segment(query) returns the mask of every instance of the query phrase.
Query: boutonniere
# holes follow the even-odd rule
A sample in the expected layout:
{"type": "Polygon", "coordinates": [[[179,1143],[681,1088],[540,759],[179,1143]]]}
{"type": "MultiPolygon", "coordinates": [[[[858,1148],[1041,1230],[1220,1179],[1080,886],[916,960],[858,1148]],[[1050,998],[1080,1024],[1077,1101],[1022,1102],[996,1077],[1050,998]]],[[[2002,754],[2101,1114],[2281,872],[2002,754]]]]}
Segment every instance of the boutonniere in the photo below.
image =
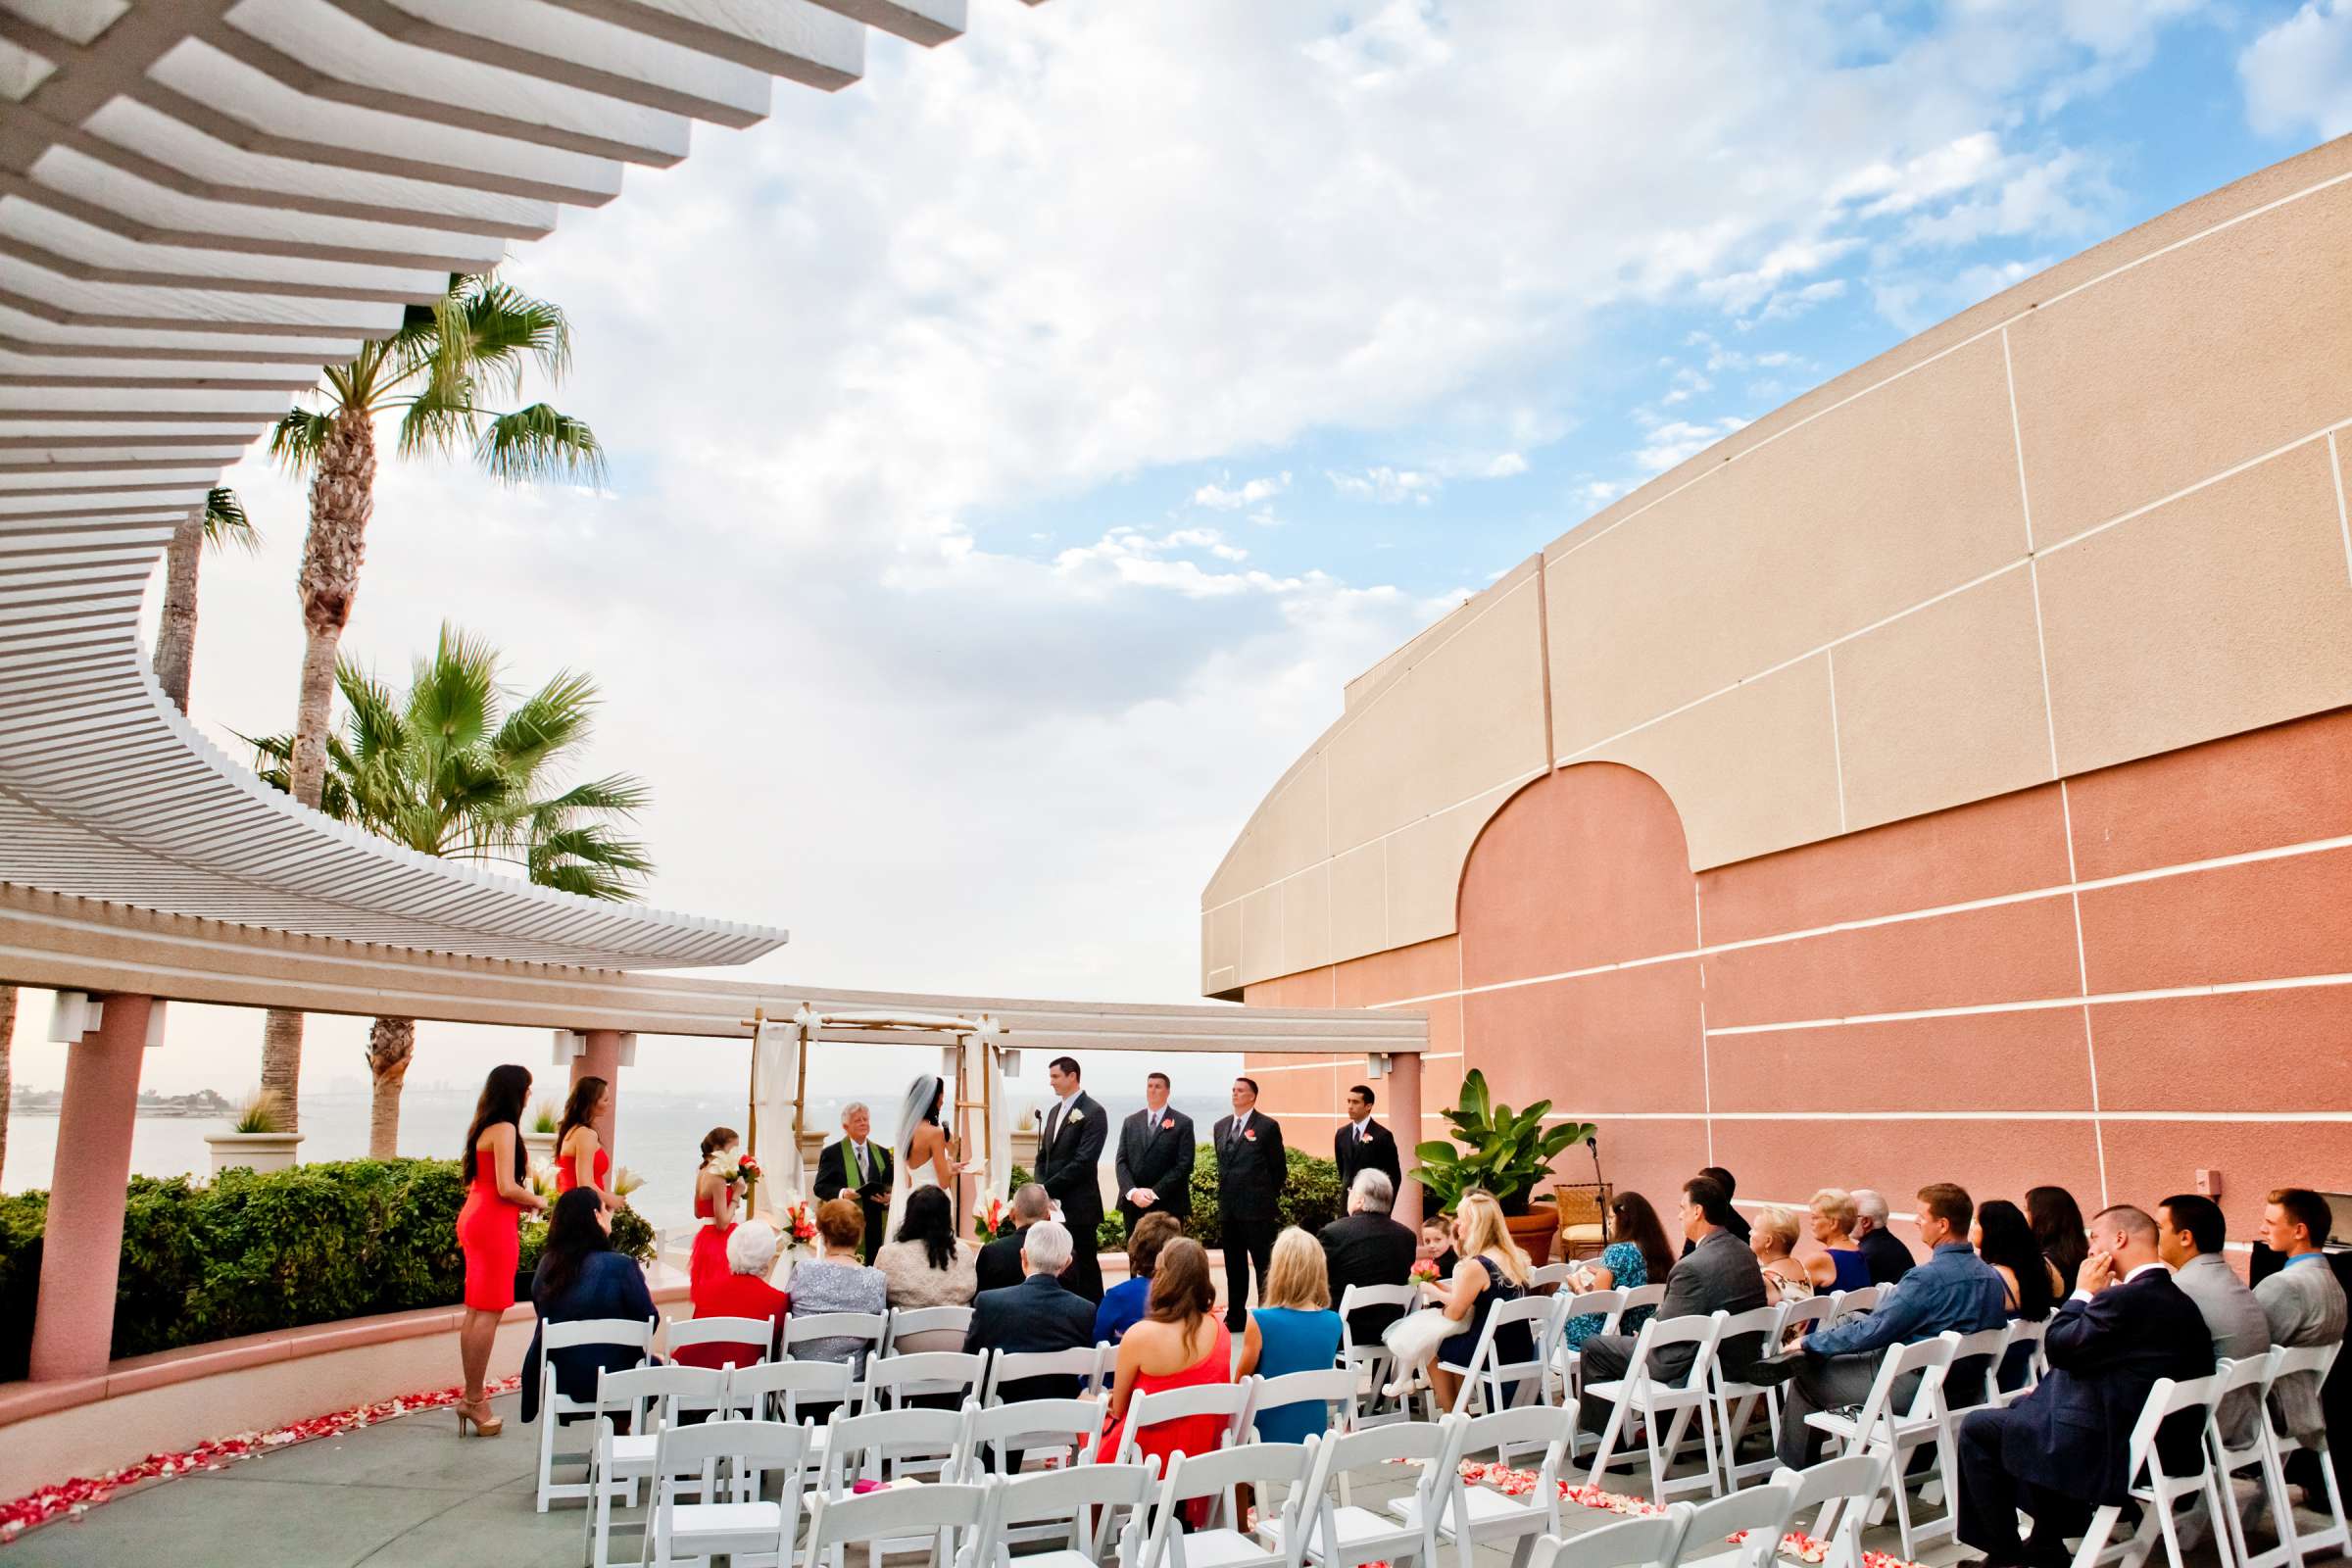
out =
{"type": "Polygon", "coordinates": [[[1249,1129],[1245,1129],[1244,1134],[1245,1141],[1253,1142],[1257,1140],[1257,1135],[1253,1128],[1249,1129]]]}
{"type": "Polygon", "coordinates": [[[1173,1117],[1163,1117],[1159,1123],[1161,1130],[1172,1130],[1173,1126],[1173,1117]]]}
{"type": "Polygon", "coordinates": [[[1084,1120],[1084,1115],[1083,1111],[1073,1108],[1066,1120],[1072,1125],[1078,1124],[1084,1120]]]}

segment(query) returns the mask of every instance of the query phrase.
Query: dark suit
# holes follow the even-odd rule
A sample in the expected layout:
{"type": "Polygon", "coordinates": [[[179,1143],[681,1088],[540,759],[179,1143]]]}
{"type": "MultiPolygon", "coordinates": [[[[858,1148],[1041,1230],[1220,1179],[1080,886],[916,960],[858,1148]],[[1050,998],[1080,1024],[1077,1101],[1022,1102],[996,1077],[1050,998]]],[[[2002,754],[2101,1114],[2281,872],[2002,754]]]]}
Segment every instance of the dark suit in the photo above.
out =
{"type": "MultiPolygon", "coordinates": [[[[2065,1536],[2081,1533],[2092,1507],[2126,1501],[2129,1438],[2153,1386],[2159,1379],[2190,1380],[2211,1374],[2215,1364],[2210,1333],[2194,1301],[2177,1286],[2168,1268],[2156,1267],[2082,1300],[2069,1298],[2051,1315],[2044,1342],[2051,1371],[2036,1387],[2006,1408],[1973,1412],[1963,1420],[1960,1442],[1959,1537],[1996,1559],[2063,1562],[2065,1536]],[[2021,1548],[2014,1520],[2021,1505],[2034,1514],[2034,1535],[2021,1548]]],[[[2196,1465],[2200,1424],[2177,1415],[2157,1436],[2168,1472],[2184,1475],[2196,1465]]]]}
{"type": "MultiPolygon", "coordinates": [[[[893,1177],[892,1157],[886,1147],[871,1138],[865,1144],[868,1179],[857,1192],[864,1217],[864,1231],[861,1244],[862,1260],[870,1266],[884,1242],[893,1177]]],[[[820,1154],[813,1189],[818,1201],[828,1201],[845,1195],[855,1171],[850,1158],[850,1141],[846,1138],[825,1146],[820,1154]]]]}
{"type": "Polygon", "coordinates": [[[1017,1286],[1023,1281],[1021,1253],[1027,1227],[1018,1227],[982,1246],[975,1258],[976,1291],[982,1294],[1017,1286]]]}
{"type": "MultiPolygon", "coordinates": [[[[1414,1232],[1384,1213],[1358,1212],[1325,1226],[1318,1236],[1326,1254],[1328,1284],[1333,1307],[1339,1308],[1348,1286],[1404,1286],[1418,1250],[1414,1232]]],[[[1350,1343],[1377,1346],[1384,1330],[1401,1314],[1401,1307],[1379,1305],[1358,1308],[1347,1322],[1350,1343]]]]}
{"type": "Polygon", "coordinates": [[[1261,1291],[1270,1265],[1272,1245],[1280,1226],[1280,1197],[1287,1179],[1287,1163],[1280,1124],[1253,1109],[1238,1134],[1235,1116],[1220,1117],[1214,1128],[1220,1218],[1228,1297],[1227,1321],[1230,1332],[1241,1333],[1246,1324],[1250,1266],[1254,1264],[1261,1291]]]}
{"type": "Polygon", "coordinates": [[[1880,1226],[1861,1238],[1856,1244],[1868,1266],[1873,1283],[1885,1285],[1898,1282],[1916,1265],[1917,1260],[1909,1248],[1898,1236],[1880,1226]]]}
{"type": "MultiPolygon", "coordinates": [[[[1658,1321],[1692,1315],[1705,1316],[1719,1309],[1734,1315],[1767,1304],[1760,1266],[1747,1245],[1728,1229],[1717,1229],[1695,1244],[1668,1274],[1664,1298],[1656,1312],[1658,1321]]],[[[1587,1384],[1618,1380],[1628,1370],[1637,1336],[1620,1334],[1596,1336],[1586,1341],[1579,1357],[1587,1384]]],[[[1761,1335],[1746,1335],[1724,1343],[1717,1355],[1728,1377],[1742,1379],[1762,1351],[1761,1335]]],[[[1649,1372],[1660,1379],[1679,1380],[1689,1373],[1694,1351],[1687,1343],[1651,1351],[1649,1372]]],[[[1603,1431],[1608,1413],[1607,1403],[1588,1397],[1583,1401],[1581,1419],[1591,1431],[1603,1431]]]]}
{"type": "Polygon", "coordinates": [[[1344,1123],[1335,1135],[1334,1153],[1343,1192],[1349,1190],[1358,1171],[1368,1169],[1382,1171],[1391,1182],[1393,1192],[1400,1188],[1402,1179],[1397,1146],[1394,1135],[1374,1119],[1367,1118],[1360,1138],[1353,1124],[1344,1123]]]}
{"type": "MultiPolygon", "coordinates": [[[[1096,1305],[1065,1288],[1059,1280],[1040,1273],[1004,1289],[982,1289],[973,1300],[973,1314],[962,1349],[967,1354],[981,1351],[1041,1352],[1092,1348],[1096,1305]]],[[[1015,1380],[999,1386],[999,1400],[1009,1403],[1029,1399],[1077,1397],[1081,1382],[1076,1376],[1045,1376],[1015,1380]]],[[[1020,1450],[1006,1450],[1007,1470],[1017,1474],[1021,1464],[1020,1450]]]]}
{"type": "Polygon", "coordinates": [[[1196,1161],[1196,1136],[1191,1118],[1168,1107],[1155,1113],[1146,1109],[1134,1113],[1123,1123],[1115,1162],[1119,1212],[1130,1235],[1145,1212],[1161,1211],[1186,1221],[1192,1214],[1191,1184],[1196,1161]],[[1152,1191],[1156,1200],[1147,1208],[1129,1203],[1126,1195],[1139,1187],[1152,1191]]]}
{"type": "Polygon", "coordinates": [[[1081,1091],[1064,1112],[1058,1102],[1048,1108],[1041,1128],[1036,1179],[1060,1205],[1073,1242],[1073,1260],[1061,1278],[1066,1288],[1098,1304],[1103,1292],[1098,1255],[1098,1231],[1103,1215],[1099,1173],[1101,1155],[1107,1141],[1106,1117],[1100,1103],[1081,1091]]]}

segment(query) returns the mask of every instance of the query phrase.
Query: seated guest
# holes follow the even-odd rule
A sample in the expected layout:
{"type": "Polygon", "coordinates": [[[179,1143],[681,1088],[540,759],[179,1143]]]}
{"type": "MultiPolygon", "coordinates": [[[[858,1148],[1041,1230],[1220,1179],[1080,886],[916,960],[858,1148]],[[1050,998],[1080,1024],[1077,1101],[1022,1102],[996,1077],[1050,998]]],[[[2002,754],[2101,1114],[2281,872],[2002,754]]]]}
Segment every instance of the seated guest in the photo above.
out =
{"type": "MultiPolygon", "coordinates": [[[[839,1312],[881,1313],[887,1308],[887,1284],[881,1271],[861,1262],[864,1211],[856,1196],[844,1196],[820,1203],[815,1217],[820,1247],[818,1257],[797,1264],[791,1276],[790,1318],[839,1312]]],[[[847,1362],[853,1365],[853,1378],[860,1374],[869,1342],[855,1337],[826,1337],[804,1342],[792,1349],[794,1359],[847,1362]]]]}
{"type": "Polygon", "coordinates": [[[2058,1272],[2062,1296],[2076,1289],[2078,1272],[2089,1250],[2081,1209],[2070,1192],[2062,1186],[2046,1185],[2029,1189],[2024,1206],[2035,1238],[2058,1272]]]}
{"type": "Polygon", "coordinates": [[[1773,1302],[1789,1302],[1809,1298],[1817,1293],[1812,1274],[1805,1263],[1792,1256],[1799,1233],[1799,1221],[1794,1209],[1776,1206],[1761,1210],[1753,1222],[1750,1244],[1773,1302]]]}
{"type": "MultiPolygon", "coordinates": [[[[2316,1191],[2281,1187],[2268,1196],[2261,1235],[2266,1244],[2284,1257],[2284,1265],[2254,1288],[2264,1311],[2273,1345],[2292,1348],[2338,1343],[2346,1336],[2347,1298],[2322,1251],[2333,1225],[2330,1205],[2316,1191]]],[[[2302,1371],[2276,1380],[2270,1401],[2283,1432],[2308,1442],[2326,1430],[2319,1373],[2302,1371]]],[[[2322,1481],[2316,1453],[2307,1448],[2287,1454],[2288,1480],[2310,1491],[2322,1481]]]]}
{"type": "MultiPolygon", "coordinates": [[[[605,1319],[648,1321],[658,1317],[642,1269],[634,1259],[611,1248],[612,1213],[595,1188],[579,1186],[561,1195],[553,1207],[546,1239],[530,1291],[539,1324],[605,1319]]],[[[595,1397],[600,1370],[625,1370],[643,1362],[643,1352],[633,1347],[593,1345],[563,1348],[551,1352],[558,1391],[567,1399],[586,1400],[595,1397]]],[[[527,1425],[537,1418],[541,1382],[540,1326],[536,1326],[523,1363],[521,1420],[527,1425]]]]}
{"type": "MultiPolygon", "coordinates": [[[[1405,1286],[1418,1250],[1413,1231],[1390,1217],[1396,1189],[1383,1170],[1359,1171],[1349,1188],[1348,1215],[1324,1227],[1318,1237],[1324,1250],[1328,1294],[1333,1303],[1343,1302],[1348,1286],[1405,1286]]],[[[1382,1334],[1404,1310],[1395,1305],[1360,1306],[1350,1315],[1348,1327],[1352,1344],[1379,1345],[1382,1334]]]]}
{"type": "MultiPolygon", "coordinates": [[[[1065,1287],[1061,1279],[1075,1252],[1070,1231],[1058,1221],[1041,1219],[1025,1228],[1020,1255],[1023,1278],[1017,1285],[981,1292],[975,1298],[973,1320],[960,1348],[966,1354],[984,1351],[1034,1353],[1092,1348],[1096,1303],[1065,1287]]],[[[1003,1402],[1078,1396],[1082,1380],[1077,1375],[1049,1375],[1005,1381],[998,1390],[1003,1402]]],[[[1023,1459],[1020,1449],[1005,1450],[1006,1471],[1018,1474],[1023,1459]]]]}
{"type": "Polygon", "coordinates": [[[1873,1189],[1857,1189],[1852,1192],[1856,1214],[1851,1234],[1869,1265],[1871,1281],[1884,1285],[1899,1282],[1917,1262],[1908,1246],[1889,1229],[1889,1208],[1883,1195],[1873,1189]]]}
{"type": "Polygon", "coordinates": [[[1826,1250],[1801,1260],[1818,1292],[1858,1290],[1872,1283],[1868,1262],[1855,1244],[1851,1233],[1858,1211],[1850,1194],[1840,1189],[1829,1188],[1817,1192],[1810,1200],[1808,1227],[1812,1239],[1826,1250]]]}
{"type": "MultiPolygon", "coordinates": [[[[1937,1182],[1918,1193],[1918,1226],[1932,1250],[1929,1261],[1912,1269],[1897,1292],[1878,1308],[1806,1335],[1800,1343],[1805,1353],[1788,1381],[1779,1450],[1782,1463],[1801,1471],[1813,1462],[1821,1434],[1804,1422],[1810,1412],[1859,1404],[1867,1398],[1886,1348],[1932,1338],[1947,1330],[1965,1334],[2001,1327],[2005,1321],[2002,1278],[1977,1255],[1965,1240],[1975,1207],[1970,1196],[1956,1185],[1937,1182]]],[[[1969,1368],[1957,1365],[1946,1375],[1952,1404],[1972,1404],[1982,1401],[1987,1355],[1969,1368]]],[[[1897,1383],[1892,1392],[1899,1407],[1907,1408],[1919,1381],[1916,1375],[1897,1383]]]]}
{"type": "MultiPolygon", "coordinates": [[[[1233,1382],[1235,1361],[1228,1328],[1215,1310],[1214,1289],[1205,1250],[1193,1239],[1180,1237],[1166,1244],[1155,1266],[1151,1302],[1145,1319],[1131,1328],[1119,1346],[1114,1381],[1106,1406],[1104,1426],[1094,1450],[1096,1462],[1115,1462],[1124,1441],[1126,1416],[1135,1395],[1233,1382]]],[[[1136,1434],[1141,1454],[1163,1465],[1175,1452],[1205,1453],[1222,1446],[1227,1418],[1209,1413],[1154,1423],[1136,1434]]],[[[1246,1321],[1246,1353],[1259,1349],[1258,1332],[1253,1320],[1246,1321]]]]}
{"type": "MultiPolygon", "coordinates": [[[[2064,1295],[2057,1268],[2041,1250],[2024,1211],[2004,1200],[1990,1200],[1981,1207],[1971,1239],[1981,1259],[2002,1279],[2005,1317],[2013,1321],[2045,1322],[2057,1299],[2064,1295]]],[[[1998,1371],[1998,1387],[2005,1391],[2022,1387],[2031,1368],[2034,1346],[2022,1340],[2011,1346],[1998,1371]]]]}
{"type": "MultiPolygon", "coordinates": [[[[1745,1239],[1745,1222],[1736,1234],[1728,1223],[1735,1218],[1725,1187],[1711,1176],[1699,1175],[1685,1183],[1678,1215],[1689,1250],[1668,1276],[1666,1296],[1657,1312],[1661,1320],[1721,1310],[1735,1315],[1768,1304],[1760,1268],[1745,1239]]],[[[1594,1336],[1585,1341],[1581,1360],[1587,1386],[1622,1378],[1630,1363],[1636,1337],[1621,1333],[1594,1336]]],[[[1754,1335],[1725,1342],[1717,1355],[1728,1377],[1744,1378],[1761,1349],[1754,1335]]],[[[1654,1377],[1677,1381],[1689,1372],[1695,1350],[1687,1344],[1653,1350],[1647,1371],[1654,1377]]],[[[1588,1396],[1581,1401],[1579,1422],[1595,1433],[1603,1430],[1609,1410],[1605,1402],[1588,1396]]]]}
{"type": "MultiPolygon", "coordinates": [[[[954,1200],[946,1189],[919,1186],[907,1194],[904,1215],[895,1239],[878,1250],[873,1264],[884,1276],[888,1305],[894,1310],[971,1305],[977,1293],[975,1259],[977,1249],[956,1238],[954,1200]]],[[[894,1340],[894,1350],[909,1353],[959,1348],[963,1335],[953,1329],[916,1332],[894,1340]]]]}
{"type": "Polygon", "coordinates": [[[1018,1286],[1025,1277],[1021,1260],[1024,1234],[1029,1227],[1051,1217],[1052,1200],[1044,1186],[1031,1182],[1015,1190],[1009,1205],[1012,1229],[980,1248],[975,1266],[976,1288],[979,1293],[1018,1286]]]}
{"type": "MultiPolygon", "coordinates": [[[[1441,1407],[1451,1409],[1460,1392],[1462,1377],[1440,1363],[1469,1366],[1495,1304],[1525,1298],[1531,1261],[1511,1237],[1498,1202],[1491,1193],[1474,1189],[1464,1194],[1457,1206],[1454,1234],[1460,1261],[1445,1288],[1438,1305],[1460,1329],[1441,1345],[1429,1371],[1441,1407]]],[[[1534,1354],[1531,1327],[1521,1322],[1496,1332],[1494,1353],[1499,1363],[1530,1361],[1534,1354]]]]}
{"type": "MultiPolygon", "coordinates": [[[[2226,1226],[2222,1209],[2207,1196],[2184,1194],[2164,1199],[2157,1212],[2160,1256],[2174,1271],[2175,1283],[2195,1303],[2209,1330],[2216,1357],[2237,1360],[2266,1355],[2272,1347],[2270,1326],[2261,1301],[2225,1260],[2226,1226]]],[[[2259,1413],[2255,1391],[2240,1389],[2227,1396],[2217,1415],[2227,1445],[2243,1447],[2254,1437],[2253,1424],[2259,1413]]]]}
{"type": "MultiPolygon", "coordinates": [[[[1270,1379],[1295,1373],[1332,1369],[1339,1354],[1343,1325],[1330,1300],[1324,1256],[1314,1236],[1291,1226],[1277,1235],[1260,1303],[1250,1311],[1250,1334],[1235,1376],[1258,1375],[1270,1379]]],[[[1294,1402],[1255,1411],[1254,1426],[1259,1442],[1303,1443],[1309,1434],[1322,1435],[1331,1428],[1331,1410],[1322,1400],[1294,1402]]],[[[1358,1175],[1382,1175],[1368,1170],[1358,1175]]]]}
{"type": "MultiPolygon", "coordinates": [[[[1731,1203],[1736,1191],[1736,1181],[1732,1173],[1723,1167],[1703,1166],[1697,1174],[1716,1183],[1722,1192],[1724,1223],[1721,1228],[1731,1231],[1737,1240],[1744,1245],[1750,1240],[1750,1224],[1731,1203]]],[[[1682,1256],[1690,1256],[1697,1244],[1687,1238],[1682,1250],[1682,1256]]]]}
{"type": "Polygon", "coordinates": [[[766,1358],[775,1351],[775,1322],[788,1312],[791,1297],[768,1282],[778,1251],[780,1236],[772,1225],[756,1219],[737,1224],[729,1231],[725,1250],[728,1274],[708,1274],[693,1282],[691,1296],[694,1318],[745,1318],[765,1321],[771,1326],[766,1340],[760,1344],[713,1342],[680,1347],[670,1357],[679,1364],[715,1369],[730,1364],[747,1368],[766,1358]]]}
{"type": "MultiPolygon", "coordinates": [[[[2159,1254],[2156,1223],[2143,1211],[2128,1205],[2105,1210],[2093,1221],[2076,1291],[2053,1314],[2044,1339],[2050,1371],[2039,1383],[2008,1406],[1972,1411],[1960,1430],[1959,1539],[1983,1552],[1987,1568],[2060,1568],[2071,1560],[2065,1539],[2081,1533],[2094,1507],[2128,1501],[2128,1444],[2153,1385],[2160,1379],[2191,1380],[2213,1372],[2210,1333],[2194,1303],[2180,1290],[2159,1254]],[[2021,1542],[2016,1517],[2021,1506],[2033,1516],[2032,1535],[2021,1542]]],[[[2170,1474],[2190,1474],[2199,1461],[2202,1422],[2175,1419],[2158,1432],[2159,1450],[2170,1474]]],[[[1910,1295],[1916,1272],[1899,1295],[1910,1295]]]]}
{"type": "Polygon", "coordinates": [[[1152,1274],[1161,1250],[1169,1241],[1182,1234],[1182,1222],[1171,1212],[1155,1209],[1144,1214],[1129,1237],[1127,1248],[1129,1278],[1106,1290],[1094,1319],[1094,1343],[1117,1345],[1128,1328],[1143,1318],[1148,1308],[1152,1274]]]}
{"type": "MultiPolygon", "coordinates": [[[[1603,1290],[1630,1290],[1666,1281],[1676,1259],[1654,1208],[1642,1193],[1629,1191],[1615,1195],[1610,1201],[1611,1231],[1618,1239],[1607,1246],[1598,1259],[1572,1271],[1564,1286],[1572,1295],[1603,1290]]],[[[1562,1333],[1567,1348],[1577,1351],[1601,1329],[1607,1318],[1596,1313],[1567,1318],[1562,1333]]],[[[1654,1313],[1654,1308],[1642,1307],[1621,1313],[1619,1326],[1622,1333],[1635,1334],[1654,1313]]]]}

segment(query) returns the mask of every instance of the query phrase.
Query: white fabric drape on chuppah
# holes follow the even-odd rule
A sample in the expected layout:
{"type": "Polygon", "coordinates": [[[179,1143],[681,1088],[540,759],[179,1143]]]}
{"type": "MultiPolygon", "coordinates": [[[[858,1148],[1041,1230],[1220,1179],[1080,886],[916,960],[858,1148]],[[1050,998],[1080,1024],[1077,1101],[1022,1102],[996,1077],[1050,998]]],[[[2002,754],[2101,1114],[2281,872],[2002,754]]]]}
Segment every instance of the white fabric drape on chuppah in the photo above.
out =
{"type": "Polygon", "coordinates": [[[794,1128],[794,1099],[800,1075],[801,1029],[796,1019],[765,1021],[755,1045],[757,1134],[752,1152],[765,1174],[753,1196],[753,1211],[770,1218],[807,1192],[807,1177],[794,1128]]]}

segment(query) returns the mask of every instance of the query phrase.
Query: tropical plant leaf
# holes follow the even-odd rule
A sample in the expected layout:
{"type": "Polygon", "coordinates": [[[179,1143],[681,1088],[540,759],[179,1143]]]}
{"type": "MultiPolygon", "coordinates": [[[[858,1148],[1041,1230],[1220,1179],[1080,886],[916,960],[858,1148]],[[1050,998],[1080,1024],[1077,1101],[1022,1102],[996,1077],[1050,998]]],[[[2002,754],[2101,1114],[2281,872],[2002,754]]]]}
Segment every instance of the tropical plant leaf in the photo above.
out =
{"type": "Polygon", "coordinates": [[[250,554],[257,553],[262,542],[261,535],[246,514],[240,499],[233,490],[225,487],[214,487],[209,492],[203,515],[203,532],[207,544],[213,547],[235,546],[250,554]]]}
{"type": "Polygon", "coordinates": [[[603,452],[599,440],[585,422],[543,402],[490,418],[475,439],[475,459],[486,471],[508,482],[554,478],[601,485],[607,476],[603,452]]]}
{"type": "Polygon", "coordinates": [[[306,472],[316,466],[325,446],[331,426],[329,415],[295,408],[282,417],[272,429],[269,449],[272,459],[296,473],[306,472]]]}

